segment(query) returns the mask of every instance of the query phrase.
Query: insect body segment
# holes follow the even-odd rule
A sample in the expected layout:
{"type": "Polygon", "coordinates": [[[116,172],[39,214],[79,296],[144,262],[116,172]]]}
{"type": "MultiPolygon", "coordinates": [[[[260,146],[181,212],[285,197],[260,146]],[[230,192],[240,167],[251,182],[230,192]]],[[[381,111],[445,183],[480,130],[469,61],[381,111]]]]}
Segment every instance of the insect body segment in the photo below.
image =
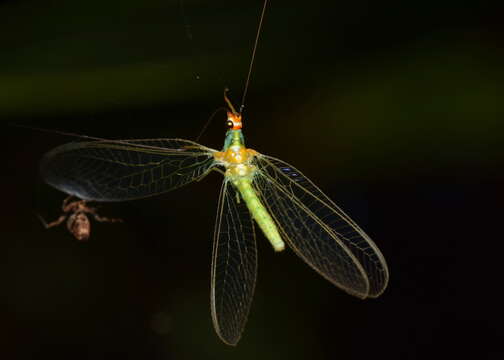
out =
{"type": "Polygon", "coordinates": [[[228,111],[227,114],[227,118],[228,118],[227,122],[227,126],[233,130],[239,130],[242,128],[241,115],[228,111]]]}
{"type": "Polygon", "coordinates": [[[252,186],[252,181],[246,177],[236,177],[231,180],[233,185],[237,188],[246,204],[253,218],[257,223],[267,238],[273,246],[274,250],[278,252],[284,250],[285,245],[271,216],[259,199],[256,192],[252,186]]]}
{"type": "MultiPolygon", "coordinates": [[[[234,187],[238,190],[241,197],[245,202],[252,216],[272,245],[275,251],[284,251],[285,245],[272,218],[260,200],[252,185],[257,169],[253,163],[255,157],[260,155],[255,150],[246,148],[244,144],[244,139],[241,130],[232,130],[227,132],[223,151],[214,153],[214,157],[218,163],[226,168],[225,176],[227,181],[230,181],[234,187]]],[[[229,111],[228,116],[233,114],[229,111]]]]}

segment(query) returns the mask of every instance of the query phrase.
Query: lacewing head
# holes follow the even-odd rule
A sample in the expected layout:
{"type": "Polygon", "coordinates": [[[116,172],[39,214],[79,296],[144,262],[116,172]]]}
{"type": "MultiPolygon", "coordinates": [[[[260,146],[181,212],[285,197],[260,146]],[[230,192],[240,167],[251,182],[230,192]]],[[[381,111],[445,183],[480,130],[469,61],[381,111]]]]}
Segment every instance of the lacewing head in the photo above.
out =
{"type": "Polygon", "coordinates": [[[227,114],[227,124],[226,122],[227,127],[233,130],[240,130],[242,127],[242,118],[240,114],[234,113],[230,111],[228,111],[227,114]]]}

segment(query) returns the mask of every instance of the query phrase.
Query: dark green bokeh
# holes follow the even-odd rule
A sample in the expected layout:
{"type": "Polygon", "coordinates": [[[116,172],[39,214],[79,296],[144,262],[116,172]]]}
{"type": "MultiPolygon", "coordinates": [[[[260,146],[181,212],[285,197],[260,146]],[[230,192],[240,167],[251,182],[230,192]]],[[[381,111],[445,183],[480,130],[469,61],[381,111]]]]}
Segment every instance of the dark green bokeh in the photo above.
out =
{"type": "MultiPolygon", "coordinates": [[[[388,260],[392,274],[390,287],[381,298],[363,302],[341,293],[289,252],[274,255],[264,237],[259,237],[259,281],[248,326],[237,349],[224,346],[213,333],[209,311],[209,291],[211,240],[220,179],[218,175],[161,197],[120,204],[102,205],[102,214],[122,217],[126,224],[94,224],[90,243],[77,243],[63,227],[44,231],[34,214],[56,219],[63,195],[43,184],[37,176],[37,163],[44,152],[73,138],[4,126],[3,169],[2,256],[2,359],[101,359],[116,355],[138,359],[273,359],[452,358],[461,354],[482,358],[497,355],[496,300],[484,296],[493,287],[492,236],[482,235],[490,226],[475,226],[484,212],[486,223],[498,222],[502,185],[503,39],[499,11],[486,2],[435,1],[273,2],[267,13],[245,110],[244,131],[249,146],[292,163],[317,183],[375,239],[388,260]]],[[[0,2],[0,118],[10,122],[109,138],[176,137],[194,139],[214,109],[223,105],[222,90],[227,85],[235,102],[240,100],[262,1],[182,1],[104,1],[16,1],[0,2]]],[[[218,149],[223,141],[222,117],[217,117],[200,142],[218,149]]]]}

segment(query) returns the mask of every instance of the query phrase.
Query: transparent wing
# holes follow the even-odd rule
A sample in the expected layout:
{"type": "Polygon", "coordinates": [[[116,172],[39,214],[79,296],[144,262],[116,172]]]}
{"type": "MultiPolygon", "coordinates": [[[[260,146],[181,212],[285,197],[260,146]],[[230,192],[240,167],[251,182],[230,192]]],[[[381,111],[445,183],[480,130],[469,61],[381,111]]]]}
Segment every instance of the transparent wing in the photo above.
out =
{"type": "Polygon", "coordinates": [[[219,337],[226,343],[230,345],[237,345],[247,321],[255,287],[257,268],[257,257],[254,226],[251,216],[244,202],[229,181],[224,180],[221,190],[217,214],[217,218],[214,237],[211,285],[211,310],[214,327],[219,337]]]}
{"type": "Polygon", "coordinates": [[[385,290],[389,276],[388,270],[384,257],[376,245],[358,226],[317,187],[299,171],[283,161],[264,155],[257,155],[256,162],[258,172],[254,180],[254,185],[279,228],[281,235],[295,252],[314,269],[331,282],[352,295],[362,298],[379,296],[385,290]]]}
{"type": "Polygon", "coordinates": [[[66,144],[53,149],[44,156],[40,164],[41,175],[47,183],[64,192],[85,200],[114,201],[129,200],[154,195],[174,189],[205,176],[215,164],[212,153],[216,151],[190,141],[178,139],[145,139],[141,140],[116,141],[112,140],[79,142],[66,144]]]}

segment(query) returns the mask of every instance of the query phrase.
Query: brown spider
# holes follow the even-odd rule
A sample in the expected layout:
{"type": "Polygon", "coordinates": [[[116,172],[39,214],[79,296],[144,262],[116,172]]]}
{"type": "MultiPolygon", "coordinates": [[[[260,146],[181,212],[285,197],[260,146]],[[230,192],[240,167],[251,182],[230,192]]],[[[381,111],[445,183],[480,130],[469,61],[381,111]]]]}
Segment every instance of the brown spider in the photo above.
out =
{"type": "Polygon", "coordinates": [[[72,233],[75,238],[80,241],[87,241],[90,236],[90,229],[91,225],[89,220],[87,214],[93,215],[94,219],[100,222],[122,222],[122,219],[116,218],[108,218],[97,215],[97,209],[88,206],[86,201],[79,199],[72,201],[73,196],[69,196],[63,201],[62,208],[64,214],[62,215],[55,221],[48,223],[40,216],[39,217],[46,229],[59,225],[67,219],[67,227],[70,233],[72,233]]]}

